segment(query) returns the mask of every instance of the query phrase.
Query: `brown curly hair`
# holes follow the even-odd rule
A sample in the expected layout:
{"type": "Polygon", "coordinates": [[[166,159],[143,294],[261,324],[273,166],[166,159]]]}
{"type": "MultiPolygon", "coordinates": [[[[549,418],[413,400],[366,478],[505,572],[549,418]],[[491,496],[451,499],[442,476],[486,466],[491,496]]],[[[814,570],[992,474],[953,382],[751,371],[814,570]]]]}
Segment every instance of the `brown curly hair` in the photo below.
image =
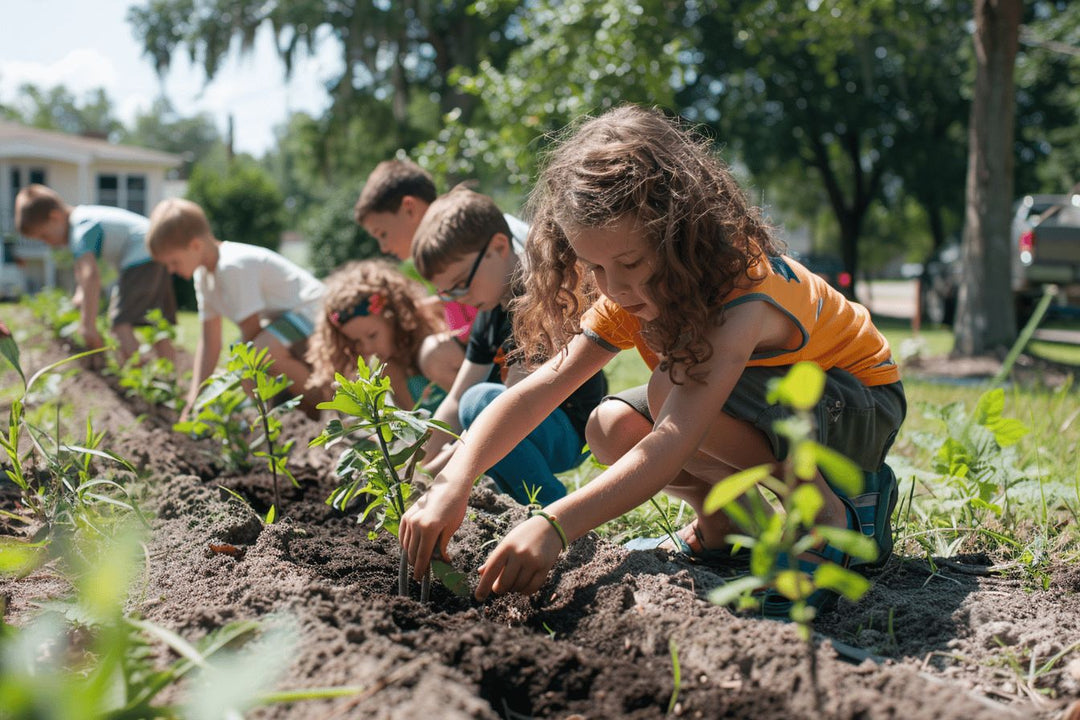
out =
{"type": "Polygon", "coordinates": [[[322,312],[319,317],[305,356],[312,369],[308,388],[328,388],[336,372],[348,377],[355,377],[359,357],[353,340],[344,335],[330,319],[334,313],[346,312],[378,293],[383,299],[377,313],[392,323],[396,349],[395,358],[411,373],[418,373],[416,358],[421,343],[427,336],[445,331],[445,322],[438,304],[425,302],[426,290],[420,282],[404,275],[393,263],[383,260],[364,260],[347,263],[326,278],[322,312]]]}
{"type": "Polygon", "coordinates": [[[657,110],[625,105],[572,127],[548,157],[528,203],[533,220],[527,251],[526,290],[514,305],[514,333],[524,360],[532,364],[565,348],[572,336],[580,333],[580,316],[599,294],[568,241],[565,229],[605,228],[633,216],[659,259],[647,289],[661,314],[642,326],[645,341],[665,358],[661,365],[676,382],[675,365],[689,371],[713,355],[707,336],[711,325],[722,322],[722,302],[737,285],[756,282],[754,265],[762,256],[779,254],[780,248],[758,210],[750,205],[727,168],[713,152],[708,141],[657,110]]]}

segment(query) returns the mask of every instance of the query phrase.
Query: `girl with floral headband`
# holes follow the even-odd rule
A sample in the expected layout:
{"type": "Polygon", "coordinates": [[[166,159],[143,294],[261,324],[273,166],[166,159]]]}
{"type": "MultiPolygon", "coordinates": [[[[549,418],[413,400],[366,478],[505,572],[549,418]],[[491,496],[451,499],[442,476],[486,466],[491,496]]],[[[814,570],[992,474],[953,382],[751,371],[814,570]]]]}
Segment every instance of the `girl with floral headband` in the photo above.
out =
{"type": "Polygon", "coordinates": [[[354,378],[359,359],[378,358],[385,366],[395,398],[400,406],[411,407],[418,402],[425,406],[438,402],[426,389],[431,383],[444,391],[450,387],[464,358],[463,350],[446,329],[440,307],[427,301],[424,287],[418,282],[405,276],[391,263],[380,260],[364,260],[347,263],[327,278],[323,310],[309,344],[306,359],[314,368],[307,388],[328,398],[335,373],[354,378]]]}

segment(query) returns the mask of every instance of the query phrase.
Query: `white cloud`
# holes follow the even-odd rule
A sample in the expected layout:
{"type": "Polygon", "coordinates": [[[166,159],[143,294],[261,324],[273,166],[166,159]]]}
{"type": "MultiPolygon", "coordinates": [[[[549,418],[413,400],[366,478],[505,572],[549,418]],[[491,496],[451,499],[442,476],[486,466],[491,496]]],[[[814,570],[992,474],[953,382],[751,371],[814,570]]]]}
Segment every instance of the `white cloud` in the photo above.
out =
{"type": "Polygon", "coordinates": [[[77,96],[98,88],[104,88],[109,96],[115,96],[118,85],[118,74],[111,60],[97,50],[83,48],[70,51],[60,59],[51,63],[33,62],[14,60],[0,61],[0,90],[6,98],[12,97],[20,86],[28,83],[43,88],[50,88],[63,84],[77,96]]]}

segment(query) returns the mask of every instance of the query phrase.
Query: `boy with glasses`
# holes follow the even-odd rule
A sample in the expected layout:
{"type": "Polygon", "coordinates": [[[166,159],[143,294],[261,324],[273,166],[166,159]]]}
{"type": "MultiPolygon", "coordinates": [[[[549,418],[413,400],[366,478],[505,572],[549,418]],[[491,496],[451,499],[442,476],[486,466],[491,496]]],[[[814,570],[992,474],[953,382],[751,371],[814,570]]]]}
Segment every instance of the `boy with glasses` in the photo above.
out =
{"type": "MultiPolygon", "coordinates": [[[[381,252],[398,258],[407,264],[410,258],[413,238],[430,205],[437,197],[435,183],[430,173],[409,160],[394,159],[380,162],[368,177],[354,207],[354,220],[378,241],[381,252]]],[[[464,347],[477,310],[457,301],[458,297],[442,298],[444,315],[448,328],[464,347]]],[[[522,221],[510,215],[504,215],[513,232],[523,243],[528,228],[522,221]]],[[[408,267],[402,267],[406,275],[412,274],[408,267]]]]}
{"type": "MultiPolygon", "coordinates": [[[[491,198],[460,186],[431,203],[413,238],[412,256],[418,272],[435,286],[440,297],[474,306],[478,311],[466,351],[466,357],[446,398],[435,412],[435,418],[445,422],[458,433],[468,428],[481,411],[525,374],[519,365],[507,360],[513,350],[511,302],[521,289],[521,258],[525,248],[491,198]]],[[[534,500],[543,506],[565,495],[567,490],[554,475],[577,466],[584,458],[584,428],[590,413],[606,394],[606,379],[601,371],[588,380],[501,461],[487,471],[501,490],[524,504],[534,500]]],[[[434,474],[446,463],[455,448],[450,435],[441,432],[428,442],[426,468],[434,474]]]]}

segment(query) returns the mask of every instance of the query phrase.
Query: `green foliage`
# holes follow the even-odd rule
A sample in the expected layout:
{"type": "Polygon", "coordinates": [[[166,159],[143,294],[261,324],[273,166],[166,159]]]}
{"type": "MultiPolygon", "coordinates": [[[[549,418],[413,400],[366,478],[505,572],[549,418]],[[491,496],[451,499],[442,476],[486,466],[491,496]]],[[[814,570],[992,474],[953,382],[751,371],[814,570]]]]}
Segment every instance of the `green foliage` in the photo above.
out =
{"type": "Polygon", "coordinates": [[[122,124],[114,117],[112,106],[103,88],[97,88],[86,92],[81,100],[62,84],[46,89],[27,83],[20,86],[14,103],[6,108],[6,116],[10,119],[26,125],[78,135],[86,134],[114,140],[122,129],[122,124]]]}
{"type": "Polygon", "coordinates": [[[250,620],[232,622],[190,642],[162,626],[123,613],[129,586],[138,571],[142,554],[137,534],[123,533],[112,539],[85,543],[68,549],[63,567],[70,569],[76,593],[72,598],[48,603],[44,612],[26,626],[17,628],[0,623],[0,704],[7,719],[18,720],[47,717],[100,719],[235,716],[256,705],[356,694],[361,688],[315,688],[266,694],[265,688],[288,663],[290,649],[295,645],[294,632],[283,622],[269,628],[250,620]],[[162,703],[162,693],[195,674],[198,689],[184,705],[162,703]],[[161,645],[178,658],[162,665],[161,645]]]}
{"type": "MultiPolygon", "coordinates": [[[[95,458],[108,461],[134,473],[134,468],[125,460],[101,447],[105,435],[95,431],[87,418],[84,440],[79,444],[63,442],[60,436],[59,408],[55,429],[51,432],[30,421],[26,413],[26,404],[32,398],[31,391],[40,379],[67,363],[101,351],[85,352],[59,361],[39,370],[27,379],[22,369],[17,345],[6,329],[0,333],[0,352],[14,367],[23,382],[23,393],[11,403],[6,432],[0,432],[0,445],[9,466],[3,472],[20,489],[20,500],[33,519],[44,524],[43,538],[50,540],[58,533],[69,535],[85,531],[106,535],[121,510],[138,514],[138,508],[122,484],[113,479],[99,475],[92,464],[95,458]]],[[[21,567],[38,553],[9,543],[4,548],[16,554],[13,565],[21,567]]],[[[11,513],[4,513],[15,519],[26,519],[11,513]]]]}
{"type": "Polygon", "coordinates": [[[794,558],[824,542],[853,557],[873,560],[878,553],[874,542],[859,531],[820,525],[815,522],[824,504],[820,491],[810,483],[820,467],[831,483],[850,495],[860,492],[863,478],[860,469],[840,454],[809,439],[813,429],[812,412],[824,389],[824,373],[815,363],[797,363],[789,373],[771,386],[768,398],[793,410],[792,418],[777,422],[777,431],[787,439],[791,448],[782,479],[773,476],[768,465],[753,467],[734,474],[716,484],[705,499],[704,511],[709,514],[723,509],[745,534],[727,538],[751,549],[750,573],[711,592],[710,600],[719,604],[739,603],[748,607],[758,602],[752,593],[770,587],[792,602],[790,618],[798,624],[803,637],[809,640],[814,609],[806,600],[819,589],[837,592],[855,601],[870,587],[865,577],[826,560],[809,573],[782,563],[781,557],[794,558]],[[785,513],[772,513],[757,488],[765,487],[781,500],[785,513]]]}
{"type": "Polygon", "coordinates": [[[1005,393],[1002,388],[986,391],[979,399],[973,413],[969,414],[962,403],[952,403],[929,411],[939,420],[939,429],[946,437],[921,435],[915,441],[934,446],[933,469],[953,492],[952,497],[941,504],[946,512],[959,512],[962,524],[969,527],[984,524],[990,519],[1001,519],[1008,513],[1009,489],[1028,479],[1028,475],[1017,463],[1016,445],[1030,430],[1019,420],[1004,416],[1005,393]]]}
{"type": "Polygon", "coordinates": [[[352,210],[360,190],[347,187],[333,192],[308,218],[304,226],[304,235],[309,241],[309,259],[315,276],[324,277],[347,261],[381,256],[377,242],[353,220],[352,210]]]}
{"type": "Polygon", "coordinates": [[[200,438],[211,438],[217,441],[226,472],[247,472],[252,468],[251,455],[251,444],[248,439],[251,431],[251,425],[244,413],[249,404],[247,392],[230,378],[218,376],[212,376],[205,381],[193,408],[191,419],[173,424],[173,430],[200,438]]]}
{"type": "Polygon", "coordinates": [[[188,178],[193,166],[219,152],[224,156],[224,143],[211,114],[204,113],[188,118],[181,117],[167,98],[162,96],[155,99],[150,109],[144,113],[138,113],[131,128],[120,133],[120,142],[178,154],[183,158],[183,167],[180,173],[182,178],[188,178]]]}
{"type": "Polygon", "coordinates": [[[202,165],[194,168],[189,179],[187,197],[201,206],[206,214],[215,235],[218,239],[256,245],[276,250],[280,244],[280,235],[284,229],[283,198],[269,173],[254,162],[245,158],[235,158],[221,174],[202,165]]]}
{"type": "MultiPolygon", "coordinates": [[[[174,424],[175,430],[200,436],[210,435],[219,439],[226,452],[231,454],[229,462],[239,469],[250,468],[248,454],[264,459],[273,477],[274,489],[274,508],[280,508],[279,475],[284,475],[298,488],[298,483],[287,466],[288,458],[296,440],[279,443],[282,427],[280,416],[294,408],[300,402],[298,397],[273,406],[272,402],[292,384],[284,375],[271,375],[272,360],[267,348],[256,348],[252,342],[233,344],[230,349],[231,356],[225,368],[207,379],[196,401],[194,420],[174,424]],[[249,396],[254,405],[261,434],[248,442],[250,424],[239,415],[249,396]],[[265,450],[255,449],[265,444],[265,450]]],[[[268,515],[267,522],[272,522],[277,512],[268,515]]]]}
{"type": "MultiPolygon", "coordinates": [[[[359,359],[357,379],[351,381],[338,373],[335,378],[337,388],[332,399],[319,405],[319,409],[337,411],[345,420],[332,419],[321,433],[309,443],[313,447],[333,444],[352,439],[339,456],[336,473],[341,483],[331,494],[326,503],[345,512],[352,501],[362,495],[366,497],[366,505],[359,519],[363,521],[374,515],[374,525],[369,537],[374,538],[380,528],[396,536],[412,492],[411,480],[421,456],[421,449],[434,430],[452,431],[445,423],[431,419],[427,410],[402,410],[391,403],[391,382],[383,373],[384,367],[375,360],[369,365],[359,359]]],[[[436,561],[431,564],[435,573],[453,593],[467,592],[465,576],[444,563],[436,561]]],[[[402,571],[399,581],[399,594],[407,594],[407,565],[402,552],[402,571]]]]}
{"type": "Polygon", "coordinates": [[[36,293],[28,297],[24,301],[36,318],[45,323],[54,336],[66,339],[72,339],[80,330],[80,311],[71,301],[70,297],[60,289],[54,288],[36,293]]]}
{"type": "Polygon", "coordinates": [[[162,408],[176,410],[182,401],[182,391],[177,381],[175,365],[169,359],[157,356],[150,357],[156,343],[163,341],[175,342],[176,334],[175,326],[169,323],[160,309],[153,309],[147,313],[148,325],[135,327],[134,332],[139,342],[138,350],[125,362],[123,367],[113,369],[119,374],[119,383],[128,397],[137,397],[146,401],[153,413],[162,408]]]}

